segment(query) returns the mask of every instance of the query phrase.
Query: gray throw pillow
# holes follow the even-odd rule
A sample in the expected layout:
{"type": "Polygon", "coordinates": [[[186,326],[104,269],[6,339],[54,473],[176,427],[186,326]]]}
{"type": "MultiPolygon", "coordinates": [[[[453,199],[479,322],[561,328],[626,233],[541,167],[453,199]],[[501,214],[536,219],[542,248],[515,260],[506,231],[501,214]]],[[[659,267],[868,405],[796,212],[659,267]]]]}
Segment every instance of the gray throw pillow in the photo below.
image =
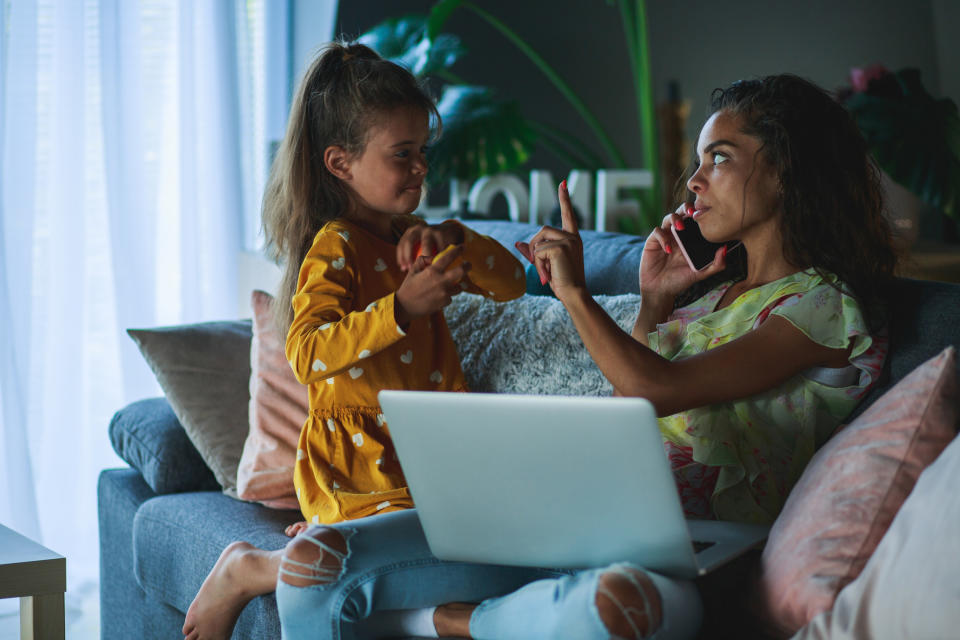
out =
{"type": "Polygon", "coordinates": [[[111,420],[108,431],[112,446],[121,459],[140,472],[147,485],[158,495],[191,491],[217,491],[220,486],[188,437],[165,397],[137,400],[117,411],[111,420]]]}
{"type": "MultiPolygon", "coordinates": [[[[460,357],[468,386],[472,392],[491,392],[536,395],[605,396],[612,394],[612,387],[591,358],[562,303],[554,297],[525,295],[520,299],[500,304],[476,295],[460,294],[445,308],[444,312],[460,357]]],[[[629,332],[635,321],[641,298],[639,294],[593,297],[620,327],[629,332]]]]}
{"type": "Polygon", "coordinates": [[[191,441],[226,493],[235,495],[238,465],[249,428],[248,415],[249,398],[251,322],[247,320],[202,323],[146,329],[128,329],[128,333],[135,342],[153,371],[171,406],[191,441]]]}

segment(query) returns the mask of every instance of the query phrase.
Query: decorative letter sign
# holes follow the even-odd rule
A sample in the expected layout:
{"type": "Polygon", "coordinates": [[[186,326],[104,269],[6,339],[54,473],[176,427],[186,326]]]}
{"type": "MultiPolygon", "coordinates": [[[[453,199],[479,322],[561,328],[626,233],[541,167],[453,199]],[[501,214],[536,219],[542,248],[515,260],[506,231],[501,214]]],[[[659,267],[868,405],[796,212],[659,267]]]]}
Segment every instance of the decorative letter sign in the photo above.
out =
{"type": "MultiPolygon", "coordinates": [[[[416,212],[425,217],[447,217],[451,211],[460,211],[465,201],[470,211],[487,214],[495,197],[502,194],[507,201],[510,220],[544,225],[557,205],[557,184],[549,171],[533,170],[530,174],[529,191],[520,179],[510,173],[483,177],[472,185],[455,180],[450,180],[450,201],[447,207],[428,207],[424,200],[416,212]]],[[[588,171],[572,170],[566,179],[573,205],[578,209],[588,229],[592,220],[594,229],[602,231],[614,227],[616,218],[623,215],[637,216],[640,207],[635,200],[621,197],[623,189],[652,189],[653,180],[651,172],[637,169],[615,170],[597,170],[596,209],[592,207],[593,177],[588,171]]]]}
{"type": "Polygon", "coordinates": [[[620,199],[620,193],[622,189],[631,188],[643,188],[648,189],[653,186],[653,177],[649,171],[641,170],[598,170],[597,175],[597,207],[596,230],[601,231],[607,230],[607,220],[615,221],[617,217],[625,215],[636,217],[639,212],[639,204],[634,200],[620,199]]]}
{"type": "Polygon", "coordinates": [[[520,179],[511,174],[499,174],[492,176],[485,176],[476,181],[469,192],[468,205],[470,211],[488,213],[491,204],[496,195],[503,194],[508,202],[510,220],[518,223],[521,219],[521,211],[525,214],[529,212],[529,201],[527,189],[520,179]]]}

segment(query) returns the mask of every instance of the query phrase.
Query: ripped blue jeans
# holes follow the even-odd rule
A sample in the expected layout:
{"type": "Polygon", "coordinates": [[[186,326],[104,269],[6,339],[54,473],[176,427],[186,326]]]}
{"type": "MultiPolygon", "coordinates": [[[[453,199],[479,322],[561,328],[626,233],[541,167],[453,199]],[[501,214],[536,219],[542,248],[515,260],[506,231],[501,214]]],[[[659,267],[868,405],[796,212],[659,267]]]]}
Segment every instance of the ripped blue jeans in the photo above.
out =
{"type": "MultiPolygon", "coordinates": [[[[337,549],[309,535],[319,530],[315,526],[302,535],[320,550],[317,563],[299,563],[285,556],[281,564],[276,594],[284,640],[353,639],[363,638],[363,620],[374,611],[423,608],[450,602],[480,602],[470,619],[471,634],[475,638],[611,638],[600,619],[595,602],[600,569],[579,572],[440,561],[431,554],[414,510],[405,510],[327,526],[337,531],[347,546],[337,549]]],[[[671,579],[647,572],[659,591],[663,605],[663,624],[654,639],[679,639],[695,637],[702,615],[702,606],[694,583],[671,579]]]]}

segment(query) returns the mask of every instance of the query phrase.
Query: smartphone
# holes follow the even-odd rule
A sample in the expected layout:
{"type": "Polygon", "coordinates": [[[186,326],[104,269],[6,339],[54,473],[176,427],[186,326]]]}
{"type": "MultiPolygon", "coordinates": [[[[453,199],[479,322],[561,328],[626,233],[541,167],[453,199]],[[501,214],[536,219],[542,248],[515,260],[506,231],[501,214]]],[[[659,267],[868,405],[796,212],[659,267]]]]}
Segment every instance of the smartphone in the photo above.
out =
{"type": "Polygon", "coordinates": [[[692,270],[699,271],[710,265],[714,260],[716,253],[724,244],[711,242],[705,239],[700,230],[698,222],[692,217],[684,217],[683,222],[683,229],[679,230],[671,224],[671,231],[685,259],[692,270]]]}

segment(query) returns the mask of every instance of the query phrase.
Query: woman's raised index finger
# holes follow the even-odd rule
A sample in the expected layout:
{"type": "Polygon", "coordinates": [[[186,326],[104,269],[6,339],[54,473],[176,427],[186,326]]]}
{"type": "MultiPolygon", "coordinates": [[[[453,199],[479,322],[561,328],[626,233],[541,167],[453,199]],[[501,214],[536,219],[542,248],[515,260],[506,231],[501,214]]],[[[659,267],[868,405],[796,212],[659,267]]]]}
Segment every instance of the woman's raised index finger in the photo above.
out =
{"type": "Polygon", "coordinates": [[[561,211],[562,229],[569,233],[578,234],[578,226],[572,208],[572,204],[567,187],[567,181],[563,179],[558,188],[558,198],[561,211]]]}

